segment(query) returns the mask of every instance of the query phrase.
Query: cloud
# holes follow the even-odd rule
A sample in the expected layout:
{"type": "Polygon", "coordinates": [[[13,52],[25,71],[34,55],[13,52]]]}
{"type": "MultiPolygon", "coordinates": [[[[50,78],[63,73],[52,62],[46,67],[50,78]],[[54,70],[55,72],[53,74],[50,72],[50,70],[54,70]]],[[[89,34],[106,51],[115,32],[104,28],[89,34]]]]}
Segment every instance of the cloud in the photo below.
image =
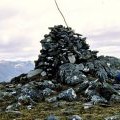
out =
{"type": "Polygon", "coordinates": [[[4,20],[7,20],[17,15],[18,13],[19,12],[15,10],[10,8],[0,8],[0,22],[4,20]]]}
{"type": "Polygon", "coordinates": [[[91,35],[88,35],[89,39],[93,41],[91,41],[93,45],[94,43],[95,45],[95,47],[104,46],[119,46],[120,44],[120,29],[117,30],[113,28],[111,29],[105,30],[105,29],[101,31],[100,29],[99,33],[97,30],[97,34],[93,35],[95,34],[91,35]]]}
{"type": "MultiPolygon", "coordinates": [[[[53,26],[59,24],[63,24],[64,26],[64,22],[61,16],[55,6],[54,1],[50,0],[3,0],[0,4],[0,59],[31,59],[36,58],[39,53],[41,46],[39,42],[43,38],[44,34],[48,33],[48,28],[49,26],[53,26]]],[[[119,33],[120,29],[120,16],[117,14],[120,9],[120,0],[104,0],[106,1],[100,0],[99,1],[93,0],[89,0],[91,1],[85,0],[58,0],[58,3],[62,11],[65,16],[69,26],[73,28],[76,32],[83,34],[83,35],[88,37],[88,40],[87,40],[93,50],[94,49],[100,50],[100,53],[107,54],[111,54],[115,56],[119,55],[118,52],[119,50],[118,46],[120,45],[119,39],[120,37],[119,33]],[[113,47],[118,49],[118,50],[113,52],[113,47]],[[109,50],[108,52],[109,46],[111,50],[109,50]]]]}
{"type": "Polygon", "coordinates": [[[119,49],[120,43],[120,29],[119,27],[115,29],[115,27],[111,27],[113,28],[109,28],[98,30],[94,32],[93,33],[92,35],[88,35],[88,40],[87,40],[90,45],[91,49],[97,50],[101,53],[98,54],[106,55],[115,56],[120,58],[120,53],[119,55],[120,51],[120,47],[119,49]]]}
{"type": "Polygon", "coordinates": [[[35,60],[37,58],[37,54],[38,50],[37,52],[35,48],[34,50],[35,46],[33,44],[32,46],[32,41],[31,39],[24,36],[16,36],[18,37],[10,38],[12,39],[8,42],[4,44],[1,44],[0,42],[0,59],[6,59],[13,60],[17,59],[20,60],[25,59],[23,60],[27,59],[26,60],[28,59],[29,61],[32,57],[32,60],[35,60]]]}
{"type": "Polygon", "coordinates": [[[18,37],[10,38],[12,39],[7,42],[8,43],[2,44],[0,42],[0,49],[1,47],[0,51],[5,52],[16,52],[16,49],[18,51],[22,50],[22,48],[30,44],[30,40],[29,39],[22,36],[16,36],[18,37]],[[7,48],[7,49],[6,50],[6,48],[7,48]]]}

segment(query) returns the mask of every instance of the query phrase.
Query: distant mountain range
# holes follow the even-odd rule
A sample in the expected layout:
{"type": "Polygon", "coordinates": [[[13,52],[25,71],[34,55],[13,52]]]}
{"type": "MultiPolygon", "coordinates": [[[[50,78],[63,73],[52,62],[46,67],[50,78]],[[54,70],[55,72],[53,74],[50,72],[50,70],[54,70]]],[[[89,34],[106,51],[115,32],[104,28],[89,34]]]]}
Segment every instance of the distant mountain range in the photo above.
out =
{"type": "Polygon", "coordinates": [[[6,81],[10,81],[12,78],[17,76],[23,73],[27,73],[29,71],[34,69],[34,62],[28,61],[0,61],[0,82],[6,81]]]}

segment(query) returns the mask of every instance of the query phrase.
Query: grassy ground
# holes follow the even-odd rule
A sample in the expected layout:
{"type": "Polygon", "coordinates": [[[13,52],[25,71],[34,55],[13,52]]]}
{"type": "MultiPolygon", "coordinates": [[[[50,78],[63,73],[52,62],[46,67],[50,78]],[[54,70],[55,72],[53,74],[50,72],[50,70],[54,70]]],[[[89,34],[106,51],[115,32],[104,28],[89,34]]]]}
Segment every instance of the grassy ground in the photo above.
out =
{"type": "Polygon", "coordinates": [[[30,110],[25,109],[27,108],[21,108],[21,114],[10,113],[0,112],[0,120],[31,120],[42,120],[51,114],[53,114],[62,120],[67,120],[68,117],[72,115],[80,115],[83,119],[84,120],[104,120],[105,117],[111,116],[113,115],[120,114],[120,104],[115,104],[110,107],[105,107],[95,106],[92,108],[85,110],[84,109],[82,103],[78,102],[68,102],[64,104],[60,105],[53,104],[49,104],[45,102],[41,103],[40,103],[32,109],[30,110]]]}

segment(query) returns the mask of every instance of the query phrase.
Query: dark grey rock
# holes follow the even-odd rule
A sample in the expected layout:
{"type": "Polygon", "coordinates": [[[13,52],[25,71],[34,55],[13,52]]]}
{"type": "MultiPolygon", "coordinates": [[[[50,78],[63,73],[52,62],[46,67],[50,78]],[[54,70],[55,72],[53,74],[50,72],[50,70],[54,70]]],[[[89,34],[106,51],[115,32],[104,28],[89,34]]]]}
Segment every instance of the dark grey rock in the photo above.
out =
{"type": "Polygon", "coordinates": [[[22,74],[18,76],[11,79],[10,83],[15,84],[25,84],[29,82],[28,77],[27,79],[27,74],[22,74]]]}
{"type": "Polygon", "coordinates": [[[44,81],[39,83],[39,87],[42,91],[43,90],[46,88],[54,89],[55,87],[55,85],[52,81],[48,80],[44,80],[44,81]]]}
{"type": "Polygon", "coordinates": [[[46,88],[42,91],[43,95],[44,96],[49,96],[55,93],[55,91],[54,91],[49,88],[46,88]]]}
{"type": "Polygon", "coordinates": [[[29,72],[28,71],[27,78],[30,79],[37,76],[38,74],[40,77],[40,73],[43,71],[40,69],[35,69],[37,70],[33,70],[29,72]]]}
{"type": "Polygon", "coordinates": [[[36,86],[32,83],[28,83],[30,84],[27,84],[21,87],[21,95],[24,96],[29,96],[29,98],[36,102],[44,99],[44,97],[42,91],[41,91],[35,87],[36,86]]]}
{"type": "Polygon", "coordinates": [[[89,86],[89,81],[84,81],[83,83],[79,84],[75,90],[77,93],[80,93],[86,90],[89,86]]]}
{"type": "Polygon", "coordinates": [[[77,98],[77,96],[75,92],[72,88],[67,89],[69,90],[62,91],[62,92],[58,94],[57,98],[60,100],[73,101],[77,98]]]}
{"type": "Polygon", "coordinates": [[[60,65],[60,70],[59,75],[61,79],[60,79],[62,83],[65,83],[69,85],[75,85],[79,83],[81,83],[86,80],[87,80],[87,77],[79,70],[77,65],[74,64],[66,63],[68,64],[65,64],[61,66],[60,65]],[[76,67],[76,65],[77,66],[77,70],[76,67]]]}
{"type": "Polygon", "coordinates": [[[104,66],[105,70],[106,71],[109,78],[114,79],[116,78],[117,74],[116,70],[111,68],[107,66],[104,66]]]}
{"type": "Polygon", "coordinates": [[[102,87],[101,88],[99,92],[101,96],[108,100],[110,100],[111,96],[114,94],[119,95],[119,92],[113,88],[113,86],[105,82],[104,82],[102,87]]]}
{"type": "Polygon", "coordinates": [[[107,100],[104,100],[106,99],[97,95],[93,95],[91,99],[91,103],[92,101],[94,105],[95,104],[107,103],[107,100]]]}
{"type": "Polygon", "coordinates": [[[88,87],[85,91],[84,94],[85,92],[85,96],[86,95],[90,98],[94,95],[99,95],[98,91],[95,89],[100,85],[102,84],[98,82],[98,78],[97,80],[92,80],[94,81],[89,82],[89,86],[88,87]]]}
{"type": "Polygon", "coordinates": [[[89,71],[93,71],[95,68],[93,62],[87,62],[86,65],[89,70],[89,71]]]}
{"type": "Polygon", "coordinates": [[[76,67],[77,71],[83,71],[85,67],[81,62],[80,64],[76,64],[76,67]]]}
{"type": "Polygon", "coordinates": [[[108,76],[106,75],[108,75],[104,68],[99,68],[96,73],[99,78],[100,82],[103,82],[108,79],[108,76]]]}
{"type": "Polygon", "coordinates": [[[120,71],[116,73],[116,80],[119,84],[120,83],[120,71]]]}

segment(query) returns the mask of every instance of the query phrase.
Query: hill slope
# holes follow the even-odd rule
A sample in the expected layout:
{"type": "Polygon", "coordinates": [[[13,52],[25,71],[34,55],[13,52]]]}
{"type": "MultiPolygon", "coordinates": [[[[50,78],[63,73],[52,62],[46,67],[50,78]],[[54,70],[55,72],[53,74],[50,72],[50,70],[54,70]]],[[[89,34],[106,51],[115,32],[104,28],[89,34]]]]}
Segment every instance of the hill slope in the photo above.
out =
{"type": "Polygon", "coordinates": [[[26,73],[34,68],[34,63],[30,61],[0,61],[0,82],[5,81],[9,81],[10,79],[23,73],[26,73]]]}

